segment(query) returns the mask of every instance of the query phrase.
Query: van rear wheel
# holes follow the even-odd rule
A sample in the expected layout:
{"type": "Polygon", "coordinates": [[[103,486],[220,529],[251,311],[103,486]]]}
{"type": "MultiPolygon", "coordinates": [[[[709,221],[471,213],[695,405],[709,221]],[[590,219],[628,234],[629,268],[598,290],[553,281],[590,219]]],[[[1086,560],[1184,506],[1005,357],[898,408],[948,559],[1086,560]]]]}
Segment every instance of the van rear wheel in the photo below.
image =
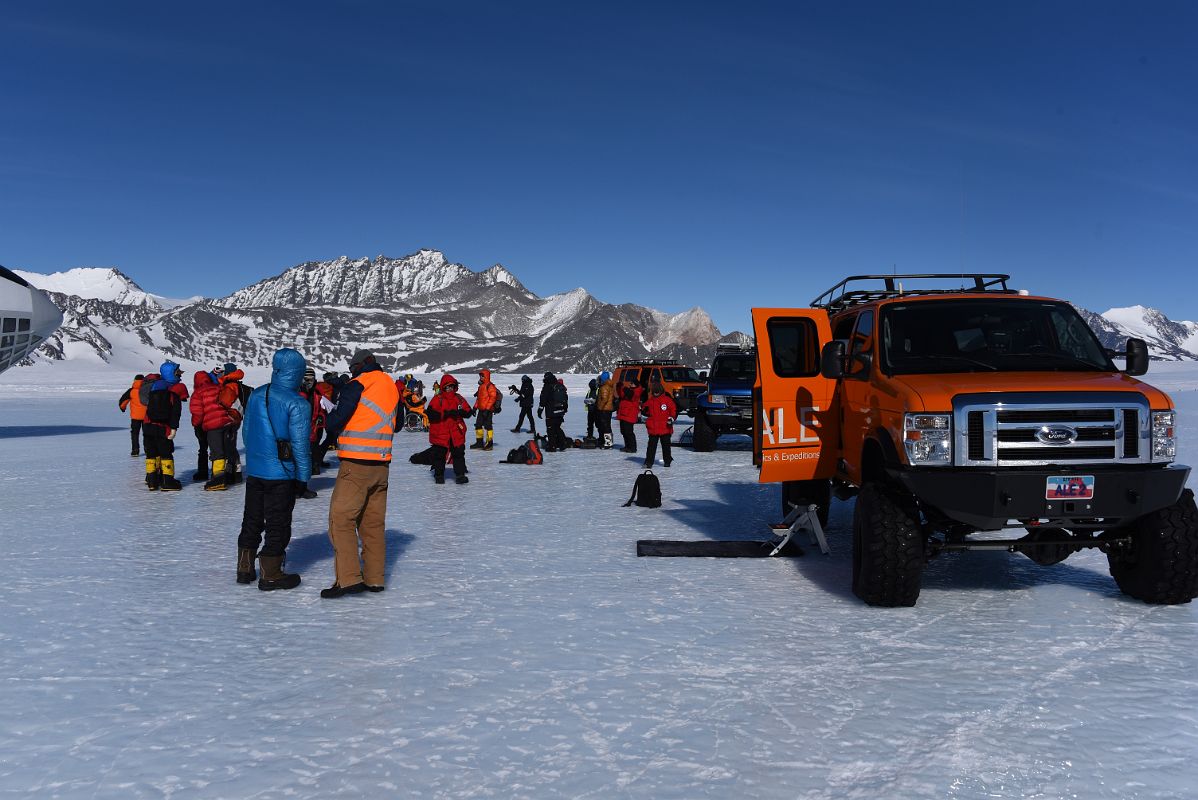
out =
{"type": "Polygon", "coordinates": [[[911,501],[895,490],[875,483],[867,483],[857,495],[853,528],[853,593],[869,605],[885,607],[915,606],[920,592],[922,572],[926,560],[924,534],[918,522],[918,516],[911,501]]]}

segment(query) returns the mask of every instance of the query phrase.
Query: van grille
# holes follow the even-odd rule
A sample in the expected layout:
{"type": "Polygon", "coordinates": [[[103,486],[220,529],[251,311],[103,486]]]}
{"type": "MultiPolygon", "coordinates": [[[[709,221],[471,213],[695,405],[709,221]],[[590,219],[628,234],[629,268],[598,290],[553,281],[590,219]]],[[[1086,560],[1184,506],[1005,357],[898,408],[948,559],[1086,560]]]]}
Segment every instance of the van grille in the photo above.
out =
{"type": "Polygon", "coordinates": [[[963,395],[954,400],[955,432],[954,462],[963,466],[1022,466],[1059,464],[1146,463],[1139,454],[1151,451],[1141,443],[1150,433],[1142,427],[1142,421],[1149,419],[1147,401],[1141,395],[1104,393],[1095,395],[1069,395],[1073,402],[1061,395],[1024,394],[1004,397],[1000,403],[993,395],[963,395]]]}

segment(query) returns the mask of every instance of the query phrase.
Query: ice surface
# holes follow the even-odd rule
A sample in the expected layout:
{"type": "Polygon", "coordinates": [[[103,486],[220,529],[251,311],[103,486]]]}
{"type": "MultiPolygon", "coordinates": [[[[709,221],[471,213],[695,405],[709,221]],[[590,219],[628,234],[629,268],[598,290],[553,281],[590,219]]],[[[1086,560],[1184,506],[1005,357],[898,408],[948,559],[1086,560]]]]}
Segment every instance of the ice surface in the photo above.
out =
{"type": "MultiPolygon", "coordinates": [[[[786,560],[637,559],[635,540],[756,538],[778,514],[777,487],[756,485],[746,440],[727,436],[714,454],[677,449],[674,467],[659,471],[666,500],[662,509],[623,508],[639,462],[617,452],[579,451],[548,455],[541,468],[497,464],[518,441],[511,402],[497,419],[497,451],[468,453],[471,484],[437,486],[405,456],[427,444],[421,434],[398,434],[389,499],[387,592],[325,601],[317,591],[332,582],[331,550],[324,532],[332,475],[313,478],[320,497],[298,504],[288,564],[305,582],[295,591],[265,593],[233,582],[242,490],[153,494],[142,489],[142,461],[128,457],[127,421],[115,408],[126,374],[81,373],[73,391],[37,383],[37,372],[17,370],[0,385],[0,797],[83,798],[589,797],[594,798],[1132,798],[1193,797],[1198,770],[1198,608],[1148,606],[1120,596],[1099,553],[1084,553],[1052,568],[996,552],[943,556],[930,564],[917,608],[892,610],[865,608],[849,591],[851,503],[834,503],[828,535],[834,553],[786,560]]],[[[1148,378],[1173,390],[1180,409],[1182,462],[1198,456],[1198,366],[1154,364],[1148,378]]],[[[179,471],[186,481],[194,467],[195,439],[180,433],[179,471]]],[[[580,435],[581,403],[569,415],[568,431],[580,435]]],[[[581,393],[588,376],[570,376],[572,395],[581,393]]]]}

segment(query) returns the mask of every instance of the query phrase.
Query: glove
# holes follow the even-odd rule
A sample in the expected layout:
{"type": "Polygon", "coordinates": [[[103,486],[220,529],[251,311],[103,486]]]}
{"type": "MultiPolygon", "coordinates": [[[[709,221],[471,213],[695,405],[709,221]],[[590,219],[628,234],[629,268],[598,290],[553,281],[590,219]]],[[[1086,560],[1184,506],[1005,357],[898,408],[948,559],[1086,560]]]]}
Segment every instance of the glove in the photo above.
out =
{"type": "Polygon", "coordinates": [[[309,489],[306,482],[295,480],[291,483],[293,483],[294,492],[296,497],[302,499],[312,499],[318,496],[315,492],[309,489]]]}
{"type": "Polygon", "coordinates": [[[667,420],[667,425],[671,427],[673,426],[675,421],[674,417],[668,417],[667,420]]]}
{"type": "Polygon", "coordinates": [[[175,438],[176,430],[174,429],[168,429],[168,431],[167,436],[168,440],[173,440],[174,436],[175,438]]]}

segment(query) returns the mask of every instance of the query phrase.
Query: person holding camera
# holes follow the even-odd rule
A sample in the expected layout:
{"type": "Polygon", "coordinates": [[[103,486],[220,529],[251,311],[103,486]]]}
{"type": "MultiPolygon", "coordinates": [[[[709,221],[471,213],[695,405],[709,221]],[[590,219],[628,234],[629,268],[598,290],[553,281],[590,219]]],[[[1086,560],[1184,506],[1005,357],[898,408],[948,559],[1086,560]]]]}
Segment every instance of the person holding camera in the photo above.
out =
{"type": "Polygon", "coordinates": [[[269,383],[254,390],[247,401],[243,423],[246,452],[246,474],[243,518],[238,544],[237,583],[251,583],[256,576],[254,562],[256,553],[261,572],[257,587],[263,591],[291,589],[299,585],[301,576],[282,572],[286,550],[291,538],[292,516],[297,495],[306,485],[311,475],[310,440],[311,408],[298,392],[306,365],[305,358],[293,348],[277,350],[272,359],[272,375],[269,383]]]}
{"type": "Polygon", "coordinates": [[[389,467],[394,433],[401,420],[399,392],[394,381],[384,372],[371,352],[359,349],[350,360],[351,380],[341,388],[337,406],[327,419],[328,435],[336,441],[340,466],[330,502],[329,515],[329,534],[334,550],[335,583],[320,593],[322,598],[329,599],[367,591],[379,592],[385,589],[385,522],[389,467]]]}
{"type": "Polygon", "coordinates": [[[535,390],[532,379],[525,374],[521,380],[521,385],[518,389],[513,385],[509,386],[509,393],[518,398],[518,402],[520,409],[520,414],[516,425],[510,432],[520,432],[525,419],[529,421],[530,432],[535,439],[536,433],[535,418],[532,411],[535,399],[535,390]]]}

